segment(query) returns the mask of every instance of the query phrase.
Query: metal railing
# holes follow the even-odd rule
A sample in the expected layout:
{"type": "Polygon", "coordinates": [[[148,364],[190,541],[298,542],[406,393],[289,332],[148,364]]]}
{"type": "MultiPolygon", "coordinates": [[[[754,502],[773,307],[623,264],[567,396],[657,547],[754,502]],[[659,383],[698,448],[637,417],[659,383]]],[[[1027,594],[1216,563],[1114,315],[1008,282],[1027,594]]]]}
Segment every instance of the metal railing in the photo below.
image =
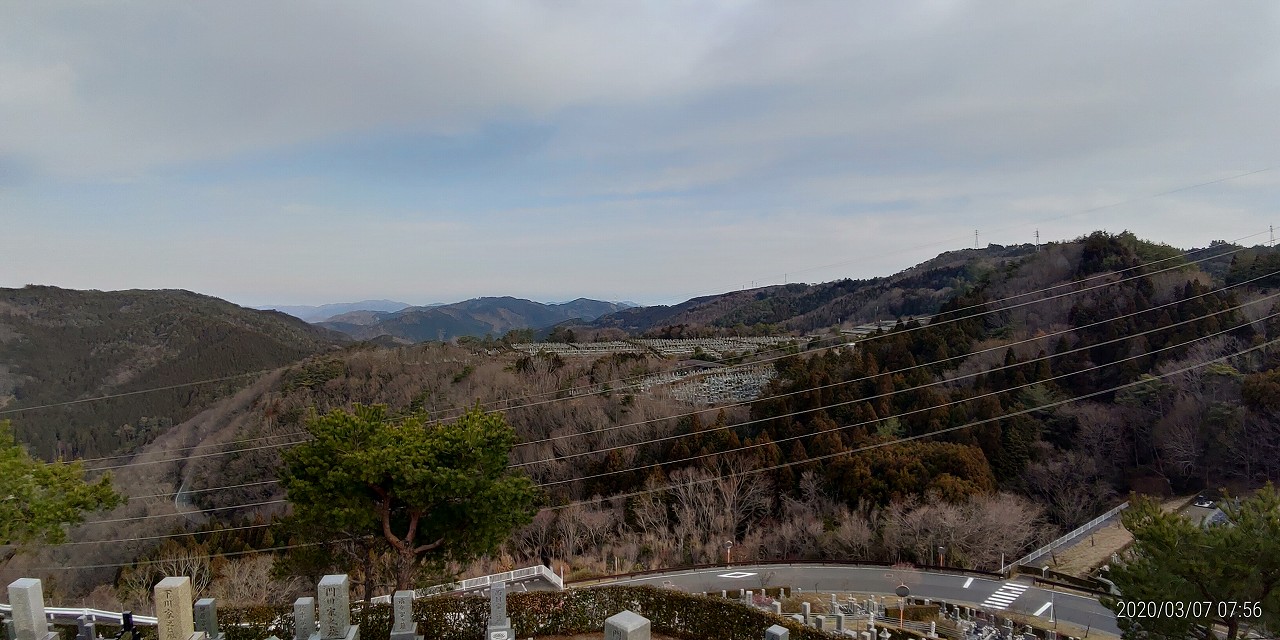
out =
{"type": "Polygon", "coordinates": [[[1129,502],[1125,501],[1112,509],[1059,538],[1021,558],[1001,567],[1001,573],[1007,574],[1013,566],[1028,564],[1066,543],[1070,541],[1129,507],[1129,502]]]}
{"type": "MultiPolygon", "coordinates": [[[[86,616],[90,622],[106,622],[113,623],[118,625],[122,623],[122,613],[106,611],[88,608],[65,608],[45,607],[46,618],[53,622],[60,622],[75,623],[82,616],[86,616]]],[[[153,617],[134,615],[133,619],[134,625],[142,625],[153,626],[157,624],[157,618],[153,617]]],[[[12,615],[12,606],[7,604],[0,604],[0,612],[12,615]]]]}

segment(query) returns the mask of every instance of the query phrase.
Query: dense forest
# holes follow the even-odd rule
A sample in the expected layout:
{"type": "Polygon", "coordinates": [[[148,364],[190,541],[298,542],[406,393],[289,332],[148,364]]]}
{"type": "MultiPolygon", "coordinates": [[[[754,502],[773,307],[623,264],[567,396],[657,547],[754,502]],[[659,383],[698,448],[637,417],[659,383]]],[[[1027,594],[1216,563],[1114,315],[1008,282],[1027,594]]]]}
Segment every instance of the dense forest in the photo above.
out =
{"type": "MultiPolygon", "coordinates": [[[[949,564],[986,569],[1094,516],[1134,490],[1162,494],[1220,487],[1246,488],[1279,479],[1280,407],[1280,359],[1275,250],[1220,244],[1186,253],[1124,235],[1100,234],[1006,257],[954,291],[925,324],[910,319],[851,344],[837,332],[818,333],[801,349],[763,349],[745,360],[773,365],[778,374],[757,400],[714,407],[689,406],[641,380],[685,365],[649,355],[618,354],[590,359],[509,353],[494,342],[455,345],[427,344],[390,350],[362,344],[306,360],[173,429],[170,452],[215,445],[224,455],[175,459],[144,474],[152,492],[188,487],[194,506],[215,511],[222,523],[266,522],[281,506],[241,508],[283,497],[274,481],[281,445],[301,436],[308,415],[358,403],[385,403],[392,412],[420,410],[447,421],[469,406],[502,411],[520,438],[511,461],[543,488],[545,508],[494,557],[456,572],[477,572],[533,563],[550,554],[577,575],[713,561],[721,557],[725,540],[735,540],[734,559],[837,558],[928,563],[936,546],[946,545],[949,564]]],[[[339,568],[376,592],[386,588],[385,550],[372,543],[346,539],[318,553],[309,546],[278,558],[290,575],[316,576],[339,568]]],[[[282,522],[270,534],[224,547],[240,549],[317,542],[282,522]]],[[[206,538],[148,551],[151,561],[186,552],[206,538]]],[[[120,596],[138,579],[136,568],[114,573],[120,596]]],[[[209,568],[211,586],[223,568],[249,562],[240,556],[209,568]]],[[[157,503],[137,500],[120,514],[148,513],[157,503]]]]}

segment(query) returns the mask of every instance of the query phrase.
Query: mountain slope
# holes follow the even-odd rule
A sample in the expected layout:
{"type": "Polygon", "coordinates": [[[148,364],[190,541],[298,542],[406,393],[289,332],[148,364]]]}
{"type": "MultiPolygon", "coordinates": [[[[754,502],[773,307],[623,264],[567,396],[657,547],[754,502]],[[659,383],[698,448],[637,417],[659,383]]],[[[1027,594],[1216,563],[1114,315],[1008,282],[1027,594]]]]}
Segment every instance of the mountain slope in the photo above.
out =
{"type": "MultiPolygon", "coordinates": [[[[21,289],[0,289],[0,407],[10,410],[223,377],[278,367],[346,342],[345,337],[279,312],[246,309],[216,298],[179,290],[79,291],[30,285],[21,289]]],[[[18,437],[36,456],[100,455],[144,443],[171,425],[189,417],[203,405],[251,381],[248,377],[215,384],[186,387],[99,402],[11,413],[18,437]]]]}
{"type": "Polygon", "coordinates": [[[585,299],[579,299],[561,304],[545,304],[513,297],[482,297],[447,305],[424,307],[413,307],[389,314],[373,314],[353,313],[335,317],[318,325],[345,333],[359,339],[372,339],[379,336],[389,336],[411,342],[446,340],[464,336],[500,336],[514,329],[542,328],[573,319],[591,321],[604,314],[617,311],[623,308],[621,304],[585,299]]]}
{"type": "Polygon", "coordinates": [[[633,308],[603,316],[591,324],[599,328],[616,328],[632,333],[652,332],[667,335],[680,335],[686,333],[743,333],[767,328],[803,332],[846,322],[857,324],[882,319],[933,314],[946,301],[965,288],[977,284],[998,270],[1035,253],[1034,245],[1004,246],[992,245],[985,249],[949,252],[894,275],[864,280],[848,279],[812,285],[796,283],[695,298],[677,305],[633,308]]]}
{"type": "Polygon", "coordinates": [[[386,312],[394,312],[413,306],[409,304],[390,300],[366,300],[352,303],[335,303],[316,306],[299,305],[295,306],[281,306],[269,307],[265,309],[279,311],[312,323],[323,321],[339,315],[357,311],[386,312]]]}

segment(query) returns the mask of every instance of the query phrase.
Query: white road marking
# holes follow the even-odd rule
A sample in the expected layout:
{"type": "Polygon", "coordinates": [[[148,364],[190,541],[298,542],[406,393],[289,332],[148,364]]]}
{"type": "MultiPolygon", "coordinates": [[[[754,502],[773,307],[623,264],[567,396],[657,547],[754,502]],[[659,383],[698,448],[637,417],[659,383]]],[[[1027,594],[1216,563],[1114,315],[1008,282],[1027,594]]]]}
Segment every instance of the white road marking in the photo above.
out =
{"type": "Polygon", "coordinates": [[[732,572],[730,573],[722,574],[717,577],[736,579],[750,577],[758,574],[751,572],[732,572]]]}
{"type": "Polygon", "coordinates": [[[974,580],[974,578],[973,577],[969,577],[965,582],[963,586],[966,589],[970,587],[974,580]]]}
{"type": "Polygon", "coordinates": [[[999,587],[996,592],[991,595],[980,605],[985,608],[991,608],[1001,610],[1005,609],[1028,589],[1028,585],[1012,582],[1006,582],[999,587]]]}
{"type": "Polygon", "coordinates": [[[1052,603],[1051,602],[1047,602],[1037,610],[1033,615],[1036,616],[1040,616],[1048,609],[1049,609],[1052,603]]]}

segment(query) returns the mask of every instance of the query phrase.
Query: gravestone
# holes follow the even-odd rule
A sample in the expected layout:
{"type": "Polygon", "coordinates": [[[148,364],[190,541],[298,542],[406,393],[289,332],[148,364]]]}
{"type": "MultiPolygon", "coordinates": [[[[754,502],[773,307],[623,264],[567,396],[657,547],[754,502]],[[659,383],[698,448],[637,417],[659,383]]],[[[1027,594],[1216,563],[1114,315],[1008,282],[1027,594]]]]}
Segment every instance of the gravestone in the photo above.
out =
{"type": "Polygon", "coordinates": [[[821,630],[824,629],[825,621],[825,616],[819,614],[812,616],[812,626],[817,629],[821,630]]]}
{"type": "Polygon", "coordinates": [[[782,605],[781,601],[775,600],[772,604],[772,610],[774,614],[778,615],[782,615],[782,605]]]}
{"type": "Polygon", "coordinates": [[[486,640],[515,640],[515,635],[510,620],[507,615],[506,605],[507,601],[506,585],[503,581],[492,584],[490,591],[490,615],[486,633],[486,640]]]}
{"type": "Polygon", "coordinates": [[[800,624],[805,624],[804,617],[800,614],[790,614],[790,618],[800,624]]]}
{"type": "Polygon", "coordinates": [[[889,640],[891,636],[887,628],[882,628],[879,636],[880,640],[889,640]]]}
{"type": "Polygon", "coordinates": [[[82,615],[77,618],[77,631],[76,640],[97,640],[96,623],[86,615],[82,615]]]}
{"type": "Polygon", "coordinates": [[[802,602],[802,610],[803,620],[804,624],[808,625],[811,618],[811,604],[808,602],[802,602]]]}
{"type": "Polygon", "coordinates": [[[835,627],[836,631],[841,632],[845,631],[845,614],[841,613],[837,613],[835,616],[835,627]]]}
{"type": "Polygon", "coordinates": [[[318,594],[317,602],[320,640],[359,640],[359,626],[350,624],[350,606],[349,579],[347,575],[336,574],[323,576],[317,588],[318,594]]]}
{"type": "Polygon", "coordinates": [[[830,597],[830,606],[829,613],[833,614],[839,612],[839,606],[836,594],[832,593],[830,597]]]}
{"type": "Polygon", "coordinates": [[[199,640],[204,638],[204,634],[196,632],[194,625],[191,578],[185,577],[166,577],[154,587],[154,595],[157,624],[157,632],[158,640],[199,640]]]}
{"type": "Polygon", "coordinates": [[[422,636],[417,634],[417,624],[413,617],[413,602],[414,592],[410,590],[401,590],[395,592],[392,598],[393,612],[393,625],[389,640],[422,640],[422,636]]]}
{"type": "Polygon", "coordinates": [[[294,640],[311,640],[314,636],[318,636],[315,618],[316,612],[315,599],[310,597],[303,597],[296,600],[293,608],[295,628],[294,640]]]}
{"type": "Polygon", "coordinates": [[[863,631],[859,636],[861,640],[875,640],[874,634],[869,631],[863,631]]]}
{"type": "Polygon", "coordinates": [[[57,638],[57,633],[50,630],[45,613],[41,580],[29,578],[21,578],[8,585],[8,592],[11,606],[12,626],[11,636],[17,640],[53,640],[57,638]]]}
{"type": "Polygon", "coordinates": [[[929,638],[937,638],[936,622],[931,620],[928,635],[929,638]]]}
{"type": "Polygon", "coordinates": [[[629,610],[625,610],[605,620],[603,640],[651,640],[651,624],[649,620],[629,610]]]}
{"type": "Polygon", "coordinates": [[[789,630],[781,625],[773,625],[765,630],[765,640],[789,640],[789,630]]]}
{"type": "Polygon", "coordinates": [[[217,619],[216,601],[212,598],[203,598],[196,601],[194,605],[194,624],[197,631],[203,632],[208,636],[208,640],[222,640],[223,636],[219,629],[217,619]]]}

